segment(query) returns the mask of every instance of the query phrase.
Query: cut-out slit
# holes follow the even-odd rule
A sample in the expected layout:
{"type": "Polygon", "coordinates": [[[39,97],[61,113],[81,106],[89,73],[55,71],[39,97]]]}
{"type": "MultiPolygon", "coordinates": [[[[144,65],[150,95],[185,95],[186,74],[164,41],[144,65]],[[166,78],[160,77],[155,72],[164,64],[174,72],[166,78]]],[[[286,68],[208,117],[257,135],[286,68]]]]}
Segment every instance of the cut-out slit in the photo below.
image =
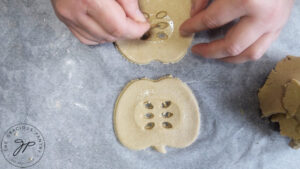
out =
{"type": "Polygon", "coordinates": [[[144,12],[143,13],[144,17],[147,19],[151,18],[150,17],[150,15],[148,13],[144,12]]]}
{"type": "Polygon", "coordinates": [[[156,16],[157,19],[161,19],[167,16],[167,12],[165,11],[161,11],[157,13],[156,16]]]}
{"type": "Polygon", "coordinates": [[[164,29],[168,27],[170,25],[166,22],[160,22],[156,24],[155,27],[156,28],[164,29]]]}
{"type": "Polygon", "coordinates": [[[169,129],[173,127],[171,123],[167,122],[163,122],[162,125],[163,127],[169,129]]]}
{"type": "Polygon", "coordinates": [[[171,105],[171,101],[166,101],[162,103],[162,108],[167,108],[171,105]]]}
{"type": "Polygon", "coordinates": [[[144,103],[145,107],[145,108],[149,109],[153,109],[154,106],[151,104],[153,103],[147,102],[144,103]]]}
{"type": "Polygon", "coordinates": [[[164,40],[168,39],[168,35],[166,33],[162,32],[158,32],[157,35],[158,38],[164,40]]]}
{"type": "Polygon", "coordinates": [[[173,116],[173,113],[169,112],[164,112],[163,114],[162,112],[162,117],[167,118],[169,118],[173,116]]]}
{"type": "Polygon", "coordinates": [[[143,116],[147,119],[152,119],[154,116],[154,114],[152,113],[148,113],[143,116]]]}
{"type": "Polygon", "coordinates": [[[153,122],[149,122],[149,124],[148,122],[144,128],[148,130],[152,129],[153,127],[154,129],[155,123],[153,122]]]}

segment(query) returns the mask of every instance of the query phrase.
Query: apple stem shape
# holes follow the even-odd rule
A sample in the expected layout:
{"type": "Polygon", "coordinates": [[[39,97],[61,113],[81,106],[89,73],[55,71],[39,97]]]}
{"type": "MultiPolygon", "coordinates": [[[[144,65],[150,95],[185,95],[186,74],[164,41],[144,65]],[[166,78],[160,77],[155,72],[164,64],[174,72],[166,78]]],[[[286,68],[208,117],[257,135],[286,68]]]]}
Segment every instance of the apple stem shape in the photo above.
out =
{"type": "Polygon", "coordinates": [[[161,145],[157,145],[159,146],[153,146],[154,149],[161,153],[165,154],[167,152],[165,146],[161,145]]]}

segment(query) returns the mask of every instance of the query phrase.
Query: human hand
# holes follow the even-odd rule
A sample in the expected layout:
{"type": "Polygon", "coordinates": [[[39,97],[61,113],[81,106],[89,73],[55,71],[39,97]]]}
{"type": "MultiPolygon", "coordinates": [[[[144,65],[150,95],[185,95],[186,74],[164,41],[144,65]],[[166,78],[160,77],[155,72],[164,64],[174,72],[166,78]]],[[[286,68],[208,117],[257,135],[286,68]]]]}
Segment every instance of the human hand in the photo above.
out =
{"type": "Polygon", "coordinates": [[[208,0],[194,0],[194,5],[191,11],[191,18],[184,22],[181,26],[180,30],[182,35],[185,36],[189,35],[193,33],[209,29],[217,28],[234,20],[240,18],[240,19],[227,33],[224,38],[208,43],[197,44],[191,48],[193,52],[207,58],[224,60],[225,62],[242,63],[251,60],[256,60],[261,58],[271,44],[278,36],[281,30],[287,21],[293,5],[293,0],[216,0],[213,2],[205,9],[208,3],[208,0]]]}
{"type": "Polygon", "coordinates": [[[61,21],[65,23],[72,33],[83,43],[89,45],[94,45],[107,42],[113,42],[120,39],[135,39],[141,37],[150,27],[140,10],[139,11],[138,0],[51,0],[56,14],[61,21]]]}

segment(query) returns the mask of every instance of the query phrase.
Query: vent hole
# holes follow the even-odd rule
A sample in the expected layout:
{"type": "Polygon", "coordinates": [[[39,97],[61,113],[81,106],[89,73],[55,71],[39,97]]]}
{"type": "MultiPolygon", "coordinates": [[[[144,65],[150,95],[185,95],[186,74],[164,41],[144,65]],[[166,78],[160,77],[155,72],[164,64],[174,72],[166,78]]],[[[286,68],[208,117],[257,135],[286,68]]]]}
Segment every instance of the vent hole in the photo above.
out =
{"type": "Polygon", "coordinates": [[[162,32],[158,32],[157,35],[158,38],[164,40],[168,39],[168,35],[166,33],[162,32]]]}
{"type": "Polygon", "coordinates": [[[165,11],[161,11],[157,13],[156,16],[157,19],[161,19],[167,16],[167,12],[165,11]]]}
{"type": "Polygon", "coordinates": [[[147,119],[152,119],[154,117],[153,113],[148,113],[143,116],[147,119]]]}
{"type": "Polygon", "coordinates": [[[143,13],[144,17],[147,19],[151,18],[150,17],[150,15],[148,13],[144,12],[143,13]]]}
{"type": "Polygon", "coordinates": [[[162,103],[162,108],[167,108],[171,105],[171,101],[166,101],[162,103]]]}
{"type": "Polygon", "coordinates": [[[166,22],[160,22],[156,24],[155,27],[162,29],[164,29],[168,27],[170,25],[166,22]]]}
{"type": "Polygon", "coordinates": [[[148,122],[144,128],[148,130],[152,129],[153,127],[154,129],[155,123],[153,122],[149,122],[149,124],[148,122]]]}
{"type": "Polygon", "coordinates": [[[173,127],[171,123],[167,122],[163,122],[162,125],[164,128],[169,129],[173,127]]]}
{"type": "Polygon", "coordinates": [[[169,112],[164,112],[163,114],[162,112],[162,117],[167,118],[169,118],[173,116],[173,113],[169,112]]]}
{"type": "Polygon", "coordinates": [[[151,104],[153,103],[147,102],[144,103],[146,109],[153,109],[155,107],[151,104]]]}

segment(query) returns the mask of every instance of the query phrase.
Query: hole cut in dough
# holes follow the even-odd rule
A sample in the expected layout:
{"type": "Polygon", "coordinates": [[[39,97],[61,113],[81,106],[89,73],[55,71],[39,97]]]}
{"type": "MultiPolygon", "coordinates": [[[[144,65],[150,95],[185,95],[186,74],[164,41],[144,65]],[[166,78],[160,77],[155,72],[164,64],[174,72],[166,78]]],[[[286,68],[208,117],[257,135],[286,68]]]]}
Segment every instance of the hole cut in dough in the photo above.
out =
{"type": "Polygon", "coordinates": [[[193,143],[199,134],[200,124],[200,114],[197,101],[190,88],[180,80],[171,76],[167,76],[158,80],[142,79],[132,81],[123,89],[116,102],[114,113],[114,127],[116,136],[122,144],[130,149],[137,150],[145,149],[149,147],[153,147],[158,151],[162,153],[166,153],[166,146],[178,148],[183,148],[188,146],[193,143]],[[151,118],[145,118],[145,115],[151,113],[151,118]],[[146,105],[151,103],[151,109],[146,105]]]}
{"type": "Polygon", "coordinates": [[[151,26],[150,30],[144,34],[141,39],[133,40],[121,40],[116,42],[116,46],[123,55],[130,61],[137,64],[147,64],[153,61],[159,61],[163,63],[173,63],[177,62],[183,58],[186,53],[188,48],[192,41],[192,36],[188,37],[183,37],[180,35],[179,28],[182,23],[190,17],[191,0],[140,0],[139,3],[145,17],[147,19],[151,26]]]}
{"type": "Polygon", "coordinates": [[[173,113],[169,112],[164,112],[163,114],[162,112],[162,117],[167,118],[169,118],[173,116],[173,113]]]}

